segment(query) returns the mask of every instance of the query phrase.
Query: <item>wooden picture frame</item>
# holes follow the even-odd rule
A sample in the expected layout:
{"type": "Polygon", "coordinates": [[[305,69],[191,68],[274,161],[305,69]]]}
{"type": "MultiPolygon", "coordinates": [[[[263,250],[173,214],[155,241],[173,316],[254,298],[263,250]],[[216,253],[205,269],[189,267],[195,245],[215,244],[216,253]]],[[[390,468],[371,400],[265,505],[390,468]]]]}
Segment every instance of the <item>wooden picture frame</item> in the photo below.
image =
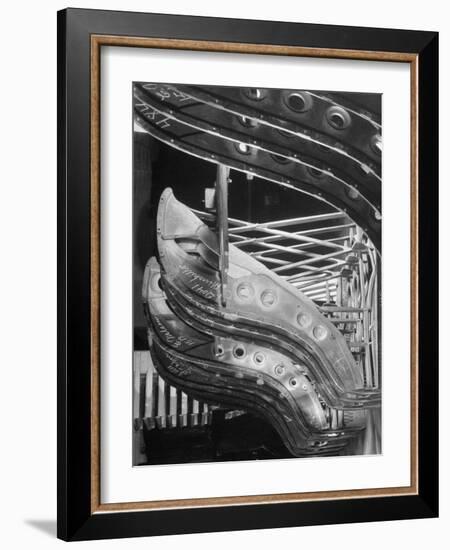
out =
{"type": "Polygon", "coordinates": [[[438,45],[438,34],[430,32],[350,27],[75,9],[58,12],[58,538],[76,540],[279,527],[434,517],[438,515],[438,424],[437,322],[438,314],[437,265],[438,45]],[[409,64],[411,69],[411,272],[411,481],[410,487],[397,487],[309,493],[294,493],[109,504],[102,504],[100,497],[100,351],[99,347],[100,299],[100,51],[103,46],[146,48],[321,58],[387,61],[409,64]]]}

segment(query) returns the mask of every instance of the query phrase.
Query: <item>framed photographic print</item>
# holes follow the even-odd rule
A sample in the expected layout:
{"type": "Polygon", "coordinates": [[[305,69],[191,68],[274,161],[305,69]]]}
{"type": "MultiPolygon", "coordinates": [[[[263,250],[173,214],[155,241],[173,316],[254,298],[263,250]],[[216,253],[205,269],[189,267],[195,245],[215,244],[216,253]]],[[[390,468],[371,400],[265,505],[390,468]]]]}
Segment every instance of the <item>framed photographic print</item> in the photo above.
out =
{"type": "Polygon", "coordinates": [[[58,300],[58,537],[74,540],[432,517],[438,514],[437,321],[437,121],[438,35],[430,32],[69,9],[58,12],[58,300]]]}

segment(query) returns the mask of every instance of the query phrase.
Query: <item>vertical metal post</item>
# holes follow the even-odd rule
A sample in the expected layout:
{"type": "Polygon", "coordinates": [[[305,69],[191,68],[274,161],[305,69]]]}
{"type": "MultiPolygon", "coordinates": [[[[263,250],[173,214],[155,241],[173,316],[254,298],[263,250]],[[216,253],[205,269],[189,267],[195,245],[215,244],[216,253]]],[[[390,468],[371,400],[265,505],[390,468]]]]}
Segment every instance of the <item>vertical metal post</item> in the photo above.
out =
{"type": "Polygon", "coordinates": [[[216,189],[216,223],[218,239],[219,253],[220,298],[222,306],[226,305],[227,274],[229,265],[228,230],[228,186],[229,168],[221,164],[217,164],[217,172],[215,185],[216,189]]]}

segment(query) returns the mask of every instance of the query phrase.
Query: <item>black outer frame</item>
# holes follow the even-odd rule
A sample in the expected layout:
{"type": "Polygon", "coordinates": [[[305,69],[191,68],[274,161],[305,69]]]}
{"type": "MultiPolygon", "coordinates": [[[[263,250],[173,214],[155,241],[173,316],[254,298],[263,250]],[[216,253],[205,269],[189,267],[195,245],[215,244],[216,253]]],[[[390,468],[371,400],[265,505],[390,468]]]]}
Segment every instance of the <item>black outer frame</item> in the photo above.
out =
{"type": "Polygon", "coordinates": [[[58,426],[58,511],[57,536],[64,540],[78,540],[235,530],[437,517],[438,511],[438,161],[438,33],[430,32],[307,24],[76,9],[58,11],[58,426]],[[418,80],[419,88],[418,110],[419,154],[418,164],[419,310],[419,458],[419,495],[284,503],[91,514],[91,447],[89,434],[91,429],[90,401],[91,397],[90,284],[90,34],[180,39],[408,53],[419,54],[418,80]]]}

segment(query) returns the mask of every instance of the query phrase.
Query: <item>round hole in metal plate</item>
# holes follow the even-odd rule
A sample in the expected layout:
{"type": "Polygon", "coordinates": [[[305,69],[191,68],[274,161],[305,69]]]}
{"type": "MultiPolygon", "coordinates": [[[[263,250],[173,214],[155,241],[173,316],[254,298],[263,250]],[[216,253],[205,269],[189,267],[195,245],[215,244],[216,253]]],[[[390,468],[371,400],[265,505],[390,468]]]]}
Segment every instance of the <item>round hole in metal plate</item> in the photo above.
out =
{"type": "Polygon", "coordinates": [[[329,124],[334,128],[338,130],[342,130],[348,127],[351,123],[351,119],[350,115],[347,110],[339,106],[335,106],[329,107],[326,113],[326,118],[329,124]]]}
{"type": "Polygon", "coordinates": [[[315,339],[320,341],[325,339],[327,337],[328,333],[327,329],[321,325],[317,325],[313,330],[313,334],[315,338],[315,339]]]}
{"type": "Polygon", "coordinates": [[[275,373],[277,376],[281,376],[284,374],[285,370],[285,367],[281,364],[277,364],[274,369],[275,373]]]}
{"type": "Polygon", "coordinates": [[[277,299],[275,293],[271,290],[264,290],[261,295],[261,302],[265,307],[269,307],[273,306],[276,302],[277,299]]]}
{"type": "Polygon", "coordinates": [[[302,312],[297,315],[297,323],[302,327],[306,327],[310,325],[311,321],[311,317],[306,313],[305,313],[302,312]]]}
{"type": "Polygon", "coordinates": [[[305,93],[299,92],[291,92],[285,99],[286,104],[291,110],[299,113],[303,113],[310,110],[313,104],[313,99],[311,95],[305,93]]]}
{"type": "Polygon", "coordinates": [[[281,155],[275,154],[270,154],[271,158],[276,162],[280,164],[288,164],[292,160],[289,158],[281,155]]]}
{"type": "Polygon", "coordinates": [[[254,293],[252,285],[246,282],[242,282],[244,283],[241,283],[237,286],[236,293],[239,298],[243,300],[250,300],[253,296],[254,293]]]}
{"type": "Polygon", "coordinates": [[[244,155],[250,155],[251,151],[251,149],[249,145],[245,143],[240,142],[236,144],[236,148],[238,152],[244,155]]]}
{"type": "Polygon", "coordinates": [[[307,168],[307,171],[315,178],[323,178],[325,175],[326,177],[326,171],[323,170],[313,166],[311,166],[307,168]]]}
{"type": "Polygon", "coordinates": [[[253,118],[243,116],[239,116],[241,117],[238,117],[238,120],[241,125],[247,128],[255,128],[257,125],[258,127],[258,122],[253,118]]]}
{"type": "Polygon", "coordinates": [[[359,192],[354,188],[352,187],[348,188],[347,189],[347,194],[350,199],[355,200],[359,198],[360,196],[359,192]]]}
{"type": "Polygon", "coordinates": [[[252,100],[255,101],[260,101],[266,97],[267,93],[267,91],[259,88],[247,88],[245,89],[244,90],[244,94],[247,98],[252,100]]]}
{"type": "Polygon", "coordinates": [[[259,366],[263,364],[265,361],[265,357],[264,353],[260,352],[255,352],[254,356],[253,357],[254,362],[259,366]]]}
{"type": "Polygon", "coordinates": [[[241,359],[245,357],[246,353],[245,349],[242,345],[238,345],[233,349],[233,353],[236,358],[241,359]]]}

